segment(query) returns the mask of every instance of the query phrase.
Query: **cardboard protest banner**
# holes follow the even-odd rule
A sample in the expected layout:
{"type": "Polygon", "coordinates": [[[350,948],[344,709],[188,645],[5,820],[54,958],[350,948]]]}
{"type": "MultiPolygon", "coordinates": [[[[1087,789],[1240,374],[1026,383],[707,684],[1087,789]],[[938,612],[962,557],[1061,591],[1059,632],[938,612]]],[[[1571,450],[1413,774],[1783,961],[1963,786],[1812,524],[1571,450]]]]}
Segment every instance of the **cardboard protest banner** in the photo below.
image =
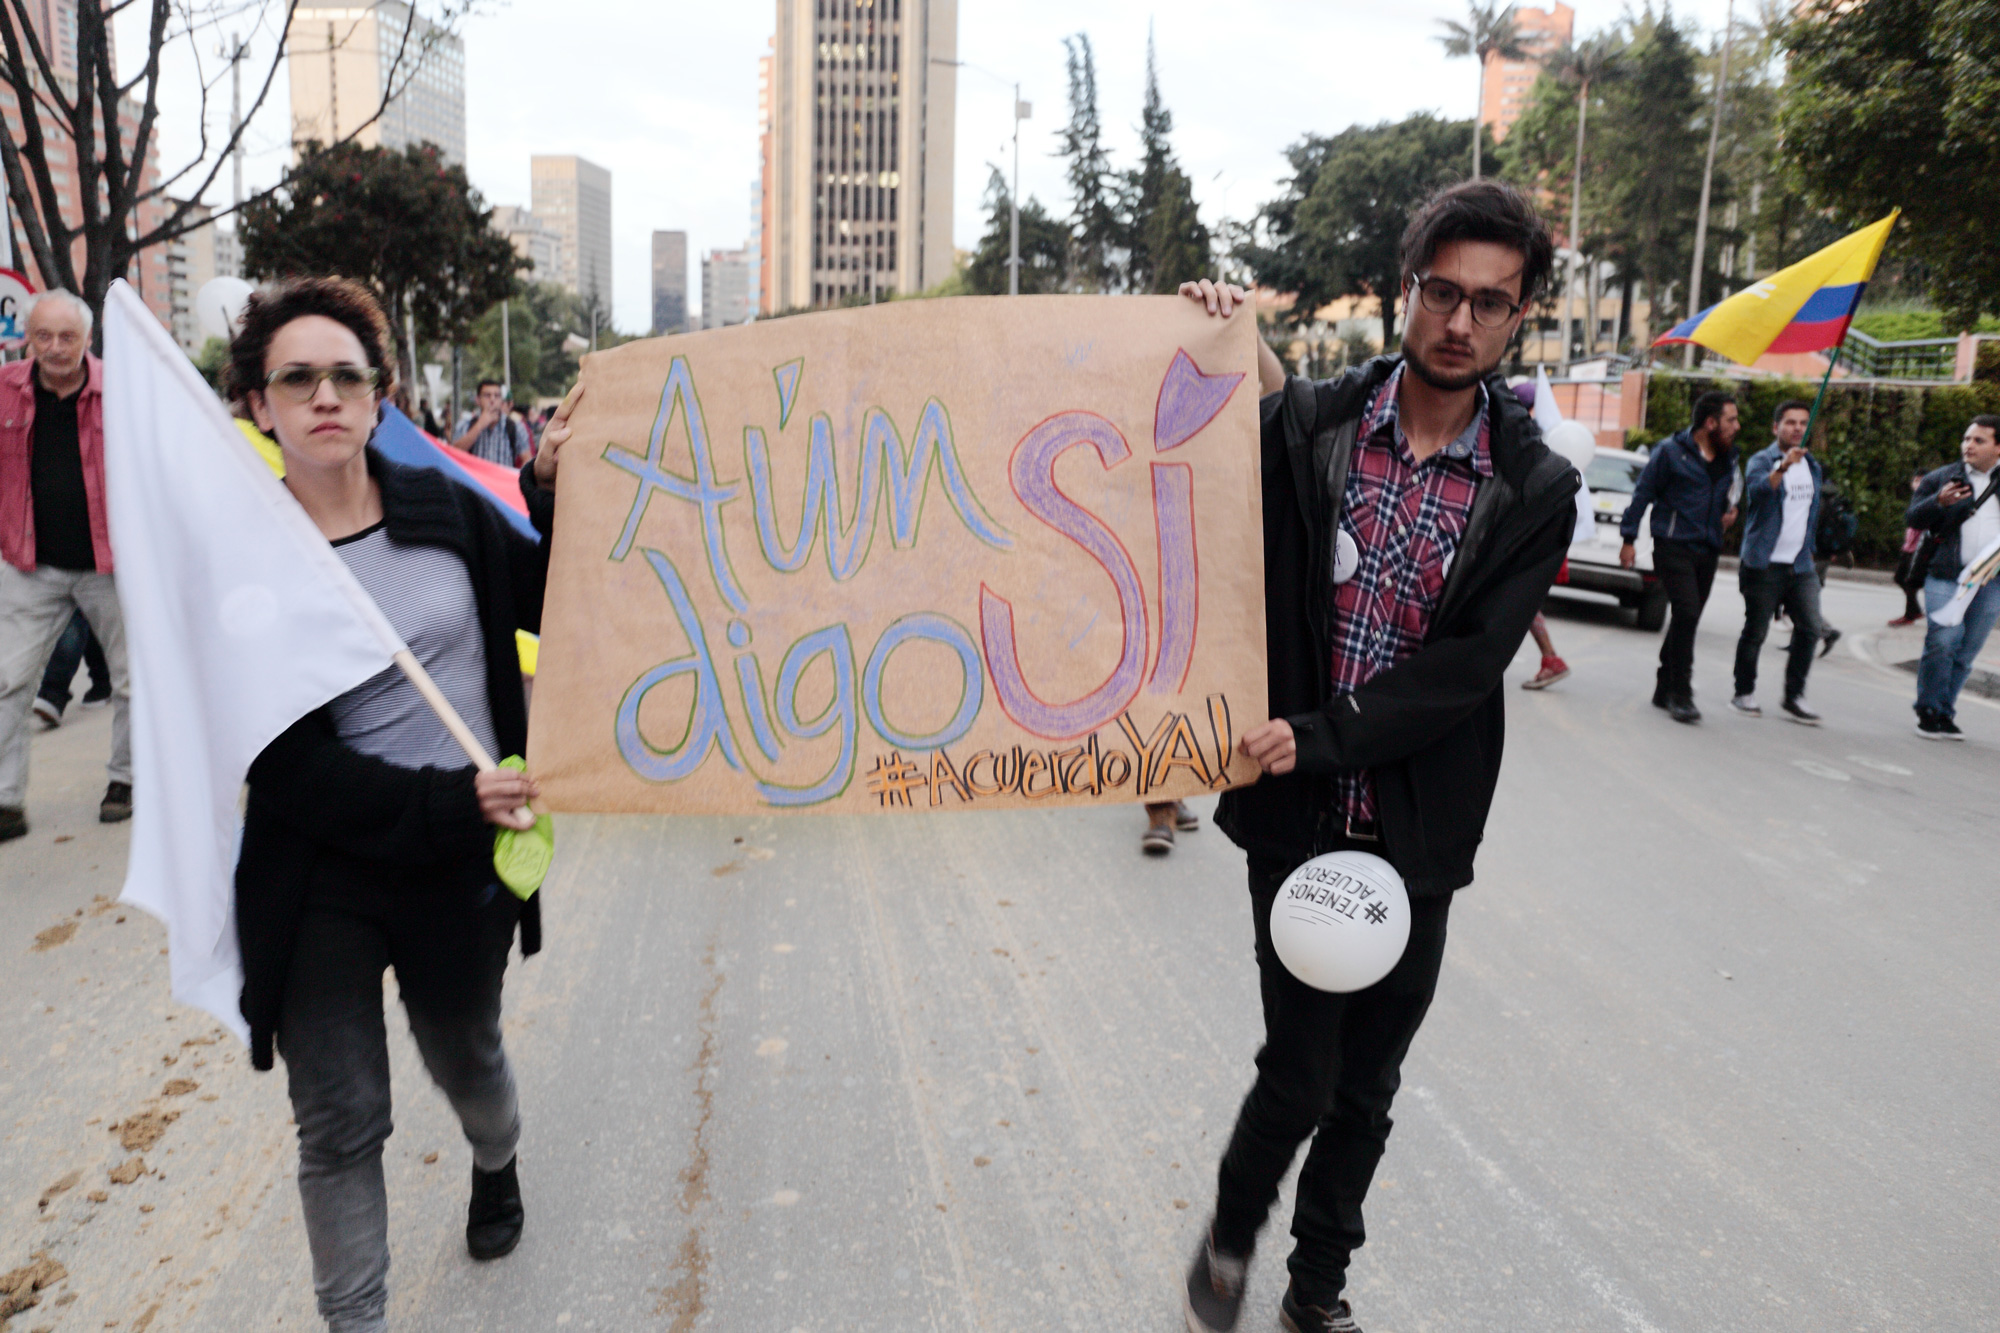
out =
{"type": "Polygon", "coordinates": [[[1253,780],[1256,766],[1233,751],[1237,735],[1266,717],[1255,323],[1212,319],[1183,298],[1029,297],[906,301],[632,343],[585,358],[572,438],[564,451],[528,759],[554,811],[689,813],[917,811],[1179,798],[1253,780]]]}

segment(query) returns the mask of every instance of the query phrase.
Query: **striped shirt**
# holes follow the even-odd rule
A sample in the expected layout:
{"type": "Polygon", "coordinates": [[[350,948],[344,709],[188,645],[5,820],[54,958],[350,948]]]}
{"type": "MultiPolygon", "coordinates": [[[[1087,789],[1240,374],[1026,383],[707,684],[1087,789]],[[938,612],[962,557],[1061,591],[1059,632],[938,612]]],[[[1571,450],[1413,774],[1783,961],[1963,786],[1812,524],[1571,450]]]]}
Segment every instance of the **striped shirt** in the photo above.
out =
{"type": "MultiPolygon", "coordinates": [[[[1354,577],[1336,587],[1332,658],[1334,695],[1347,695],[1421,647],[1482,479],[1493,476],[1487,392],[1479,385],[1475,415],[1464,431],[1444,449],[1418,462],[1400,425],[1399,390],[1404,368],[1399,366],[1368,404],[1349,466],[1340,525],[1356,543],[1360,558],[1354,577]]],[[[1355,824],[1373,823],[1377,813],[1373,780],[1365,769],[1340,773],[1335,781],[1341,810],[1355,824]]]]}
{"type": "MultiPolygon", "coordinates": [[[[497,749],[488,698],[484,645],[473,586],[459,556],[441,547],[396,545],[380,523],[332,545],[489,754],[497,749]]],[[[472,762],[398,666],[392,666],[330,703],[337,736],[352,748],[403,768],[463,768],[472,762]]]]}

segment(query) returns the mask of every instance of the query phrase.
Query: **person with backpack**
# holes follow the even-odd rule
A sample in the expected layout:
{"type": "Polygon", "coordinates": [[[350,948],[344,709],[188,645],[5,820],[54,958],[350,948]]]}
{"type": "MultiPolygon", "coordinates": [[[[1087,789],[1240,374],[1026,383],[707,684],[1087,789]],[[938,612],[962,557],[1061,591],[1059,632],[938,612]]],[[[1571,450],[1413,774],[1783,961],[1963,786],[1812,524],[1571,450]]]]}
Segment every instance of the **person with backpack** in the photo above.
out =
{"type": "Polygon", "coordinates": [[[1939,625],[1935,614],[1954,598],[1963,566],[2000,538],[2000,415],[1979,415],[1970,421],[1961,440],[1962,459],[1928,474],[1917,490],[1905,518],[1909,526],[1926,532],[1925,601],[1930,618],[1918,671],[1917,734],[1928,740],[1959,741],[1964,736],[1955,723],[1955,702],[1995,622],[2000,620],[2000,580],[1989,580],[1973,597],[1957,625],[1939,625]]]}

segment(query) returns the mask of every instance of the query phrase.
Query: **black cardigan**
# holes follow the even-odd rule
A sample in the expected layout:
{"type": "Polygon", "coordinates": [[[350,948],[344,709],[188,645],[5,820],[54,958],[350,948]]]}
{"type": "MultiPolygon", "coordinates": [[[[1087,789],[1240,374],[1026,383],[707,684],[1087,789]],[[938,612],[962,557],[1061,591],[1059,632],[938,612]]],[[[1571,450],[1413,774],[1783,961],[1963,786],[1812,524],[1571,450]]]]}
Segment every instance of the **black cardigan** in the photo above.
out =
{"type": "MultiPolygon", "coordinates": [[[[261,753],[249,769],[246,816],[235,880],[237,929],[245,977],[240,1007],[250,1029],[253,1067],[269,1070],[300,919],[310,892],[379,892],[384,885],[427,883],[451,898],[428,907],[469,909],[476,893],[492,882],[493,827],[484,821],[475,796],[473,767],[407,769],[358,752],[337,739],[328,709],[322,707],[293,724],[261,753]]],[[[437,471],[408,467],[386,459],[370,447],[366,465],[380,488],[386,533],[395,544],[438,546],[458,554],[469,573],[484,638],[489,709],[501,756],[526,752],[527,719],[515,641],[515,629],[539,629],[555,496],[535,484],[532,462],[520,471],[531,520],[544,539],[532,543],[493,512],[490,502],[437,471]]],[[[520,943],[524,957],[540,950],[539,892],[520,912],[520,943]]]]}
{"type": "Polygon", "coordinates": [[[1333,697],[1329,647],[1333,622],[1332,543],[1352,448],[1369,394],[1388,378],[1398,358],[1378,357],[1330,382],[1294,378],[1262,403],[1262,470],[1269,711],[1294,727],[1297,768],[1223,793],[1217,825],[1253,857],[1299,863],[1328,848],[1345,827],[1337,817],[1332,774],[1364,768],[1373,775],[1385,852],[1414,896],[1443,895],[1469,883],[1500,767],[1505,724],[1501,679],[1556,576],[1575,524],[1574,496],[1581,482],[1573,466],[1547,449],[1526,410],[1497,374],[1487,380],[1493,476],[1482,483],[1422,648],[1346,696],[1333,697]]]}

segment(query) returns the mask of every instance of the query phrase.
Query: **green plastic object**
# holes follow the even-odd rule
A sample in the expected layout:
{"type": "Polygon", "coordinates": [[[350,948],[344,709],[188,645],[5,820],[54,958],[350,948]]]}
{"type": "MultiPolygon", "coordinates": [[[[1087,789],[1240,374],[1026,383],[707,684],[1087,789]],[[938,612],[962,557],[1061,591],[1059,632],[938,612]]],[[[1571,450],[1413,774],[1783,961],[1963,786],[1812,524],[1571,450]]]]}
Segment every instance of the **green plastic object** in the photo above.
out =
{"type": "MultiPolygon", "coordinates": [[[[519,899],[525,902],[535,894],[544,882],[552,863],[554,851],[553,820],[543,813],[530,830],[503,829],[497,830],[494,847],[494,865],[500,881],[519,899]]],[[[525,770],[525,760],[519,756],[510,756],[500,762],[500,768],[525,770]]]]}

